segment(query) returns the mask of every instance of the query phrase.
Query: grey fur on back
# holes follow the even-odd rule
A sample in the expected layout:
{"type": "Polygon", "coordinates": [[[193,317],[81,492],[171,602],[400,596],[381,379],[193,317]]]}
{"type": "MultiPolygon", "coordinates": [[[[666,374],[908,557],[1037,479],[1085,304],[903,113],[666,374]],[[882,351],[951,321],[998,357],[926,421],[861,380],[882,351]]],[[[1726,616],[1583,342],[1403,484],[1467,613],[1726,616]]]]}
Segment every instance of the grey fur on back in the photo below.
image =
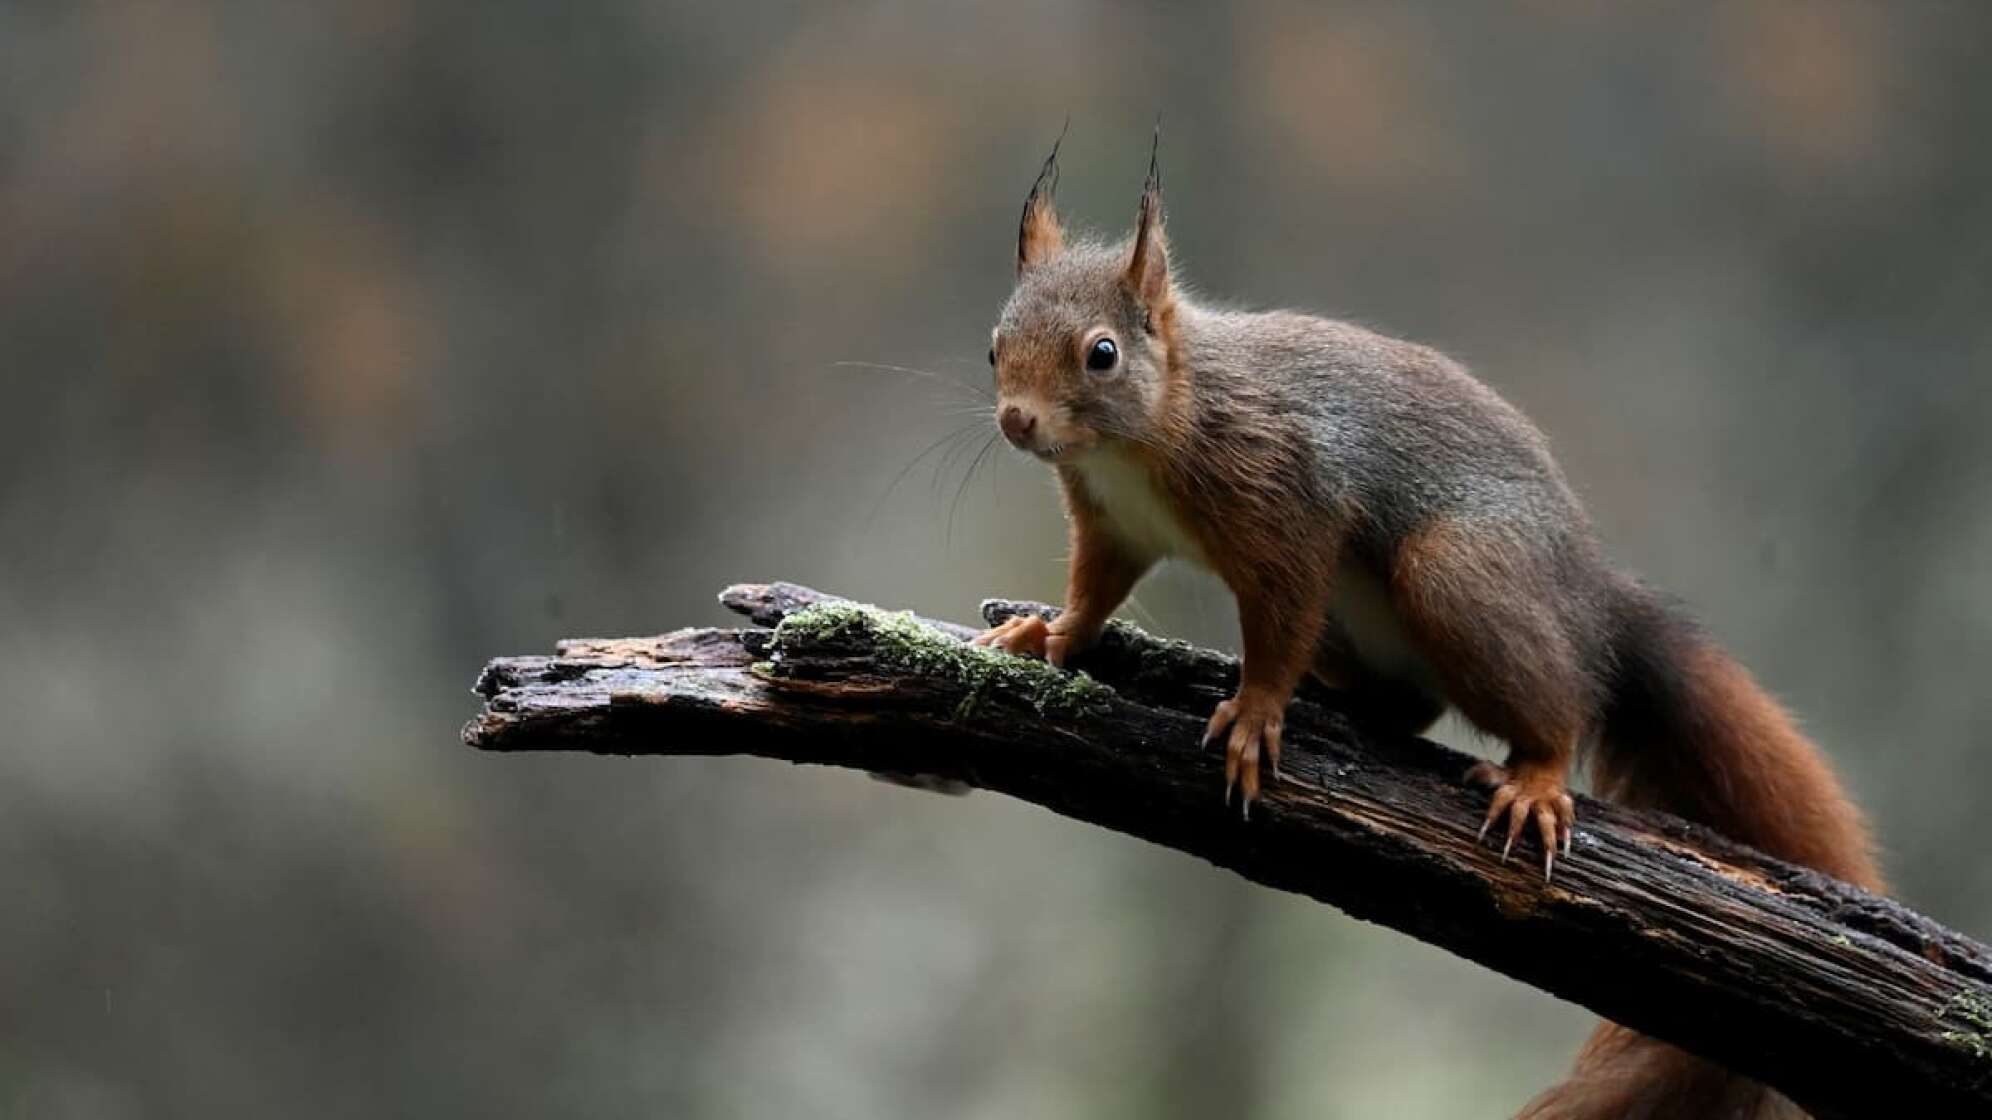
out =
{"type": "Polygon", "coordinates": [[[1354,556],[1387,583],[1399,544],[1421,529],[1442,522],[1471,523],[1483,548],[1499,551],[1511,593],[1525,594],[1581,652],[1578,662],[1594,671],[1613,660],[1610,601],[1624,594],[1630,582],[1612,573],[1598,546],[1587,516],[1550,453],[1547,440],[1523,414],[1453,360],[1429,347],[1395,339],[1353,324],[1291,312],[1214,311],[1188,304],[1180,310],[1179,341],[1196,395],[1200,439],[1267,438],[1241,432],[1281,417],[1289,429],[1283,434],[1305,457],[1305,484],[1320,490],[1312,500],[1339,505],[1353,512],[1349,544],[1354,556]]]}
{"type": "Polygon", "coordinates": [[[1538,430],[1519,411],[1445,355],[1423,345],[1397,340],[1353,324],[1291,312],[1208,311],[1191,304],[1182,308],[1180,330],[1185,361],[1201,394],[1212,402],[1240,394],[1273,397],[1280,406],[1266,414],[1292,416],[1307,444],[1317,450],[1316,468],[1344,486],[1386,536],[1402,536],[1436,515],[1508,524],[1539,537],[1583,529],[1588,522],[1538,430]]]}

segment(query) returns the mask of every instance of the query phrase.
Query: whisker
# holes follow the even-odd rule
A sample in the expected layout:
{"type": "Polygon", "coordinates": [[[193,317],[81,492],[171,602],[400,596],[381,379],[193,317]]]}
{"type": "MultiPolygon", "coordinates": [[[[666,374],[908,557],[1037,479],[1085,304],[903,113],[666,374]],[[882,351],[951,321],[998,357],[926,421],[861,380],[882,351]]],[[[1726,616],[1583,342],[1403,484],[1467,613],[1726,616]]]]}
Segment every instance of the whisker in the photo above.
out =
{"type": "Polygon", "coordinates": [[[975,445],[972,440],[954,445],[942,456],[936,470],[933,482],[933,492],[938,498],[944,484],[945,476],[970,455],[967,449],[975,445]]]}
{"type": "Polygon", "coordinates": [[[830,363],[833,368],[862,369],[877,372],[893,373],[926,380],[948,388],[967,391],[988,402],[994,403],[993,394],[979,386],[932,371],[910,367],[881,363],[858,361],[838,361],[830,363]]]}
{"type": "Polygon", "coordinates": [[[1001,433],[992,433],[984,442],[975,456],[970,462],[961,482],[957,488],[954,500],[950,505],[944,547],[952,549],[952,533],[957,511],[970,482],[990,451],[999,441],[1001,433]]]}
{"type": "Polygon", "coordinates": [[[870,529],[897,486],[924,460],[944,447],[957,441],[963,441],[983,426],[979,423],[960,425],[936,439],[900,468],[886,487],[874,502],[865,522],[866,531],[870,529]]]}

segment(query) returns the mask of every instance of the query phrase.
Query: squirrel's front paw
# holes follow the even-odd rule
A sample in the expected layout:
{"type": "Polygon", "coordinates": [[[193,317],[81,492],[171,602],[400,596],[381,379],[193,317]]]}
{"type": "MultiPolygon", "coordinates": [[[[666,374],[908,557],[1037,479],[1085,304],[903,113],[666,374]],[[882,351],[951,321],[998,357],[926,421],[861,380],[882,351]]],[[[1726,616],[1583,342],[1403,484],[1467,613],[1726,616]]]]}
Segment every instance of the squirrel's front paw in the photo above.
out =
{"type": "Polygon", "coordinates": [[[1494,823],[1505,816],[1509,824],[1501,856],[1504,863],[1528,824],[1533,823],[1542,845],[1545,882],[1551,877],[1558,848],[1567,854],[1573,841],[1574,803],[1567,791],[1562,773],[1557,768],[1519,764],[1511,771],[1486,761],[1473,766],[1464,777],[1469,782],[1493,788],[1493,796],[1479,835],[1483,840],[1494,823]]]}
{"type": "Polygon", "coordinates": [[[973,645],[993,647],[1015,655],[1042,658],[1046,656],[1048,639],[1052,637],[1050,625],[1036,615],[1020,614],[1010,618],[972,639],[973,645]]]}
{"type": "Polygon", "coordinates": [[[1259,763],[1262,754],[1269,760],[1275,780],[1280,777],[1279,766],[1285,699],[1247,690],[1242,690],[1231,699],[1220,703],[1207,725],[1203,743],[1207,747],[1229,728],[1226,749],[1224,801],[1228,804],[1233,786],[1238,786],[1242,792],[1241,811],[1248,818],[1251,803],[1258,798],[1260,786],[1259,763]]]}
{"type": "Polygon", "coordinates": [[[1043,658],[1056,667],[1063,667],[1068,658],[1084,651],[1094,631],[1074,631],[1061,626],[1060,622],[1048,623],[1034,615],[1017,615],[973,638],[973,644],[998,648],[1017,655],[1043,658]]]}

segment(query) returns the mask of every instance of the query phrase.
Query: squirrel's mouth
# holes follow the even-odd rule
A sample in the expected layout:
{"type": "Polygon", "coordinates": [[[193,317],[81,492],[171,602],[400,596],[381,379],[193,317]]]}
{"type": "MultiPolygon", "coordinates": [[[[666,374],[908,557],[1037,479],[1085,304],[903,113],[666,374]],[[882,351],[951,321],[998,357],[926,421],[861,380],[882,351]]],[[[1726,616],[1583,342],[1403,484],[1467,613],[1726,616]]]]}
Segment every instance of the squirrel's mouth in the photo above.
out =
{"type": "Polygon", "coordinates": [[[1086,447],[1076,441],[1060,441],[1030,448],[1029,453],[1034,457],[1047,464],[1056,464],[1068,461],[1083,453],[1086,447]]]}

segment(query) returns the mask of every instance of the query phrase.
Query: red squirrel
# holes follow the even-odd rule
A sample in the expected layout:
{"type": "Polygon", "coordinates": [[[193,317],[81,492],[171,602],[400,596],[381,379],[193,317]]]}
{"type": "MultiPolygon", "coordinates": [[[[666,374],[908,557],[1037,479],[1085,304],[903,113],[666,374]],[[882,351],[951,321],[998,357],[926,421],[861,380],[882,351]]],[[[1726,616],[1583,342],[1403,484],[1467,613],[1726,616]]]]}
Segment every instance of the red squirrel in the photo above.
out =
{"type": "MultiPolygon", "coordinates": [[[[1284,711],[1304,673],[1358,698],[1361,716],[1393,732],[1420,733],[1449,706],[1510,748],[1505,764],[1479,763],[1462,777],[1492,790],[1481,835],[1541,847],[1544,878],[1571,847],[1574,813],[1567,777],[1580,748],[1590,747],[1598,793],[1630,805],[1671,810],[1773,854],[1876,890],[1883,885],[1862,820],[1825,761],[1779,705],[1669,601],[1611,565],[1541,433],[1514,407],[1444,354],[1349,324],[1298,313],[1221,310],[1194,303],[1172,270],[1154,154],[1131,237],[1116,243],[1068,237],[1055,212],[1056,145],[1022,207],[1014,287],[991,337],[999,427],[1008,441],[1056,470],[1070,523],[1071,552],[1064,611],[1052,622],[1021,615],[982,634],[976,641],[1061,665],[1090,645],[1142,575],[1162,558],[1180,558],[1214,571],[1236,596],[1244,644],[1239,687],[1210,717],[1204,741],[1224,740],[1226,803],[1235,784],[1246,812],[1260,794],[1262,758],[1277,779],[1284,711]]],[[[1800,1116],[1785,1097],[1657,1041],[1605,1023],[1582,1051],[1571,1079],[1539,1096],[1521,1115],[1538,1118],[1800,1116]]]]}

